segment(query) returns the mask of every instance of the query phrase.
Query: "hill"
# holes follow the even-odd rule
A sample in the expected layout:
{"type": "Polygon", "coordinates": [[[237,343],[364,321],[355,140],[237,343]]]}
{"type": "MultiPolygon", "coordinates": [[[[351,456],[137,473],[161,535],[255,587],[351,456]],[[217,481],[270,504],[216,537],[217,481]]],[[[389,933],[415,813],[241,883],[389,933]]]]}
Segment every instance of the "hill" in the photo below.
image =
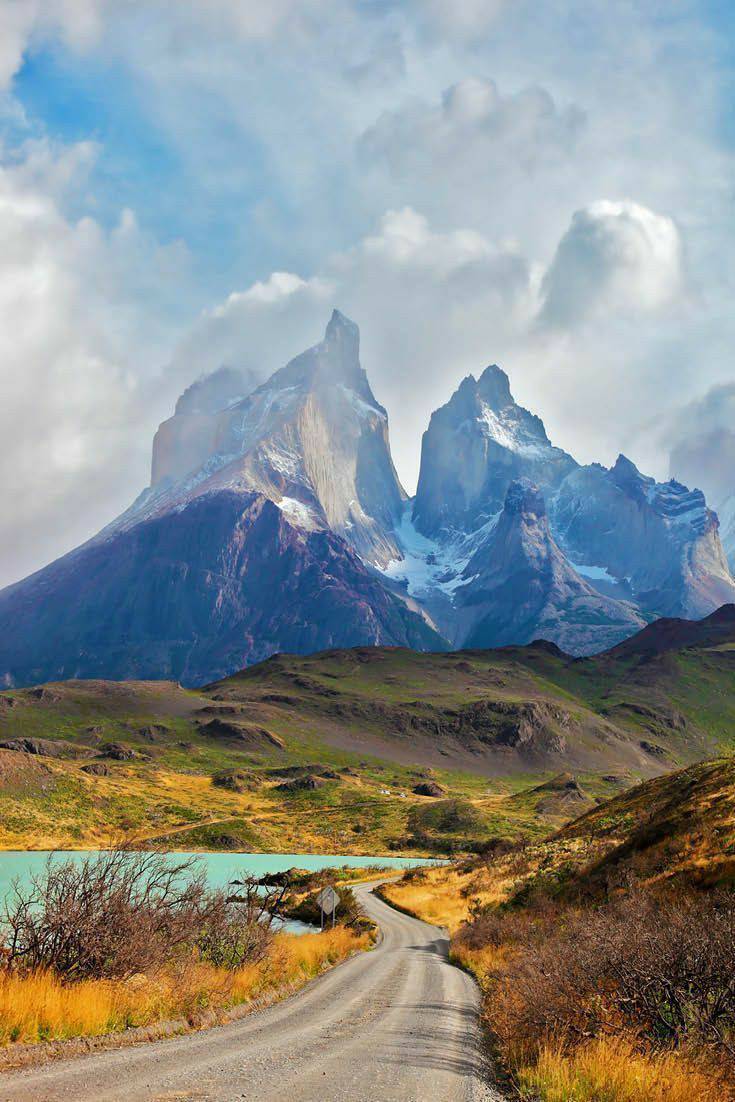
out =
{"type": "Polygon", "coordinates": [[[516,909],[546,899],[560,904],[587,904],[613,898],[632,885],[659,892],[671,889],[704,889],[735,885],[735,757],[705,761],[641,783],[583,813],[544,840],[496,846],[485,856],[422,872],[414,872],[384,889],[388,899],[428,920],[446,924],[455,929],[475,911],[489,905],[510,904],[516,909]]]}
{"type": "Polygon", "coordinates": [[[538,837],[635,782],[731,749],[735,720],[732,680],[735,646],[732,618],[725,610],[698,627],[704,645],[691,645],[693,625],[683,621],[680,647],[657,652],[645,647],[575,661],[551,644],[435,654],[386,647],[328,651],[307,657],[279,655],[198,691],[170,682],[68,681],[0,693],[0,844],[9,848],[102,845],[122,835],[189,848],[324,850],[337,853],[440,852],[483,846],[491,838],[538,837]]]}

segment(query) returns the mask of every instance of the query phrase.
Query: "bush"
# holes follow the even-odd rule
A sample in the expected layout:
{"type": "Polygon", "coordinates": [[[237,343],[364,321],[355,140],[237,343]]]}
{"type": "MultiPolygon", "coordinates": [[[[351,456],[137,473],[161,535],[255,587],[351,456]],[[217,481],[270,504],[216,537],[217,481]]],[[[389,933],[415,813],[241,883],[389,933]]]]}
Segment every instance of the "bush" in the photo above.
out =
{"type": "Polygon", "coordinates": [[[678,899],[659,899],[649,893],[638,893],[618,903],[593,911],[568,912],[563,920],[520,923],[520,915],[509,914],[498,926],[488,927],[487,936],[500,940],[504,921],[517,949],[493,990],[493,1027],[509,1050],[534,1055],[553,1037],[581,1041],[605,1032],[629,1031],[657,1046],[712,1046],[719,1055],[735,1062],[735,900],[731,893],[678,899]]]}
{"type": "Polygon", "coordinates": [[[159,853],[119,849],[89,856],[78,862],[49,859],[43,872],[24,885],[17,881],[5,906],[4,937],[10,965],[20,971],[51,970],[65,981],[123,978],[157,969],[176,958],[187,954],[232,968],[263,956],[269,936],[276,893],[260,893],[255,880],[240,883],[237,897],[207,890],[204,868],[195,858],[178,859],[159,853]]]}

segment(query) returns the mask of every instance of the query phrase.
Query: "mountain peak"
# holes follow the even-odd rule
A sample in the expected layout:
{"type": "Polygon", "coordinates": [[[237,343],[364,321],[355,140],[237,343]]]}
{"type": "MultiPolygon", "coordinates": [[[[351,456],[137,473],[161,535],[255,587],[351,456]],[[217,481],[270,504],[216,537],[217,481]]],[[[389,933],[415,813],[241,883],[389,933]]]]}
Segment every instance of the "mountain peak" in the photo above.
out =
{"type": "Polygon", "coordinates": [[[333,311],[325,332],[324,344],[327,350],[334,353],[347,366],[355,366],[359,361],[359,348],[360,338],[359,327],[336,308],[333,311]]]}
{"type": "Polygon", "coordinates": [[[546,491],[553,490],[576,464],[572,457],[551,444],[541,419],[515,402],[507,374],[496,363],[486,367],[478,379],[468,374],[445,405],[433,413],[422,446],[421,466],[413,514],[416,527],[424,536],[434,536],[445,527],[469,532],[480,526],[503,508],[509,486],[518,478],[527,478],[546,491]]]}
{"type": "Polygon", "coordinates": [[[479,397],[496,410],[500,410],[509,405],[514,404],[514,399],[510,389],[509,376],[498,365],[492,364],[485,368],[477,382],[477,392],[479,397]]]}
{"type": "Polygon", "coordinates": [[[531,480],[526,477],[512,481],[507,490],[504,507],[504,512],[510,516],[519,515],[528,515],[539,519],[546,515],[545,499],[539,487],[531,480]]]}

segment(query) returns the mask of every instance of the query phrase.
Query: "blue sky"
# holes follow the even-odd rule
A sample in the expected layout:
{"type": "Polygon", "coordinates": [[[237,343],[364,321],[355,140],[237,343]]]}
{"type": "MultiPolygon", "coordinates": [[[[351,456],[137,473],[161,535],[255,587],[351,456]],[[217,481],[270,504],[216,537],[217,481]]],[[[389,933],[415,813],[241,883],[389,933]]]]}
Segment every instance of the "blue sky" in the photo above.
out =
{"type": "Polygon", "coordinates": [[[151,435],[191,379],[228,361],[267,374],[320,335],[333,304],[352,314],[362,328],[364,365],[389,414],[396,462],[409,490],[415,481],[422,429],[464,374],[497,360],[508,370],[516,396],[544,418],[552,438],[584,461],[613,462],[620,449],[660,478],[669,474],[669,456],[697,408],[701,433],[735,413],[730,401],[705,401],[712,388],[732,385],[735,127],[733,6],[717,0],[427,0],[273,0],[267,5],[222,1],[7,0],[0,9],[0,348],[7,383],[0,423],[7,444],[0,468],[16,520],[0,566],[0,581],[9,581],[87,537],[124,507],[147,481],[151,435]]]}

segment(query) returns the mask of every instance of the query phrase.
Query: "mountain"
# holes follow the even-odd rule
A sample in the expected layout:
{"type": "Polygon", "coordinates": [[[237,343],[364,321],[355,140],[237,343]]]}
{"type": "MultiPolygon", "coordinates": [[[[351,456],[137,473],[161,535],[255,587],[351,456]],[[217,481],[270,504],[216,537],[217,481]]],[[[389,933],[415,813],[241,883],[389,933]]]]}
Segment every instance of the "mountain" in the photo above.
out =
{"type": "Polygon", "coordinates": [[[633,605],[603,595],[573,569],[552,538],[542,491],[526,478],[510,483],[502,512],[496,524],[464,569],[465,584],[454,590],[458,613],[465,626],[464,647],[489,647],[543,638],[577,654],[591,653],[609,646],[642,627],[645,622],[633,605]]]}
{"type": "Polygon", "coordinates": [[[174,416],[160,425],[153,442],[151,486],[179,482],[198,469],[216,453],[220,419],[219,414],[230,406],[238,404],[257,387],[257,379],[253,373],[222,367],[210,375],[198,380],[185,390],[176,403],[174,416]]]}
{"type": "MultiPolygon", "coordinates": [[[[178,508],[203,494],[221,490],[256,491],[272,500],[301,527],[310,530],[330,530],[346,539],[366,561],[383,566],[398,553],[393,531],[406,496],[398,480],[390,454],[387,412],[375,399],[359,359],[359,329],[335,309],[322,341],[297,357],[246,396],[202,413],[191,413],[184,395],[185,407],[159,429],[154,447],[153,483],[109,531],[119,530],[178,508]],[[196,436],[190,469],[178,459],[178,448],[168,447],[170,436],[177,441],[190,431],[196,436]],[[191,430],[182,427],[194,421],[191,430]],[[180,421],[182,428],[172,431],[180,421]]],[[[217,390],[226,399],[229,386],[217,390]]]]}
{"type": "Polygon", "coordinates": [[[423,437],[419,480],[413,508],[413,524],[422,535],[436,537],[444,530],[472,531],[502,509],[509,484],[516,479],[527,476],[544,491],[552,490],[576,464],[572,457],[549,442],[542,420],[517,404],[511,394],[508,376],[496,364],[486,368],[478,380],[471,375],[465,378],[447,404],[432,414],[429,426],[423,437]]]}
{"type": "Polygon", "coordinates": [[[106,540],[93,542],[0,594],[0,669],[6,686],[75,677],[166,678],[197,685],[279,651],[307,652],[331,646],[392,644],[436,649],[441,641],[423,619],[380,583],[345,542],[329,531],[305,531],[292,525],[283,511],[261,494],[223,490],[197,497],[184,508],[147,520],[106,540]]]}
{"type": "Polygon", "coordinates": [[[723,548],[725,552],[731,571],[735,571],[735,492],[722,502],[718,508],[718,515],[721,526],[723,548]]]}
{"type": "Polygon", "coordinates": [[[550,502],[551,526],[562,548],[580,570],[591,568],[601,570],[643,609],[654,615],[701,617],[721,605],[735,600],[735,586],[719,537],[719,524],[716,514],[708,509],[701,490],[690,490],[674,480],[662,484],[641,474],[631,461],[621,454],[611,470],[595,464],[570,472],[550,502]]]}
{"type": "Polygon", "coordinates": [[[356,324],[334,309],[322,339],[261,383],[253,373],[226,366],[188,386],[154,437],[150,484],[125,512],[79,549],[0,593],[0,683],[15,685],[69,676],[175,678],[188,685],[205,683],[279,651],[310,652],[327,646],[388,645],[439,648],[524,643],[543,637],[577,656],[599,652],[619,642],[657,616],[700,617],[735,599],[735,585],[720,541],[718,521],[700,491],[646,477],[623,455],[610,470],[596,464],[583,467],[549,440],[542,419],[515,403],[507,375],[495,365],[464,379],[447,403],[433,414],[424,437],[417,497],[408,500],[391,461],[387,412],[376,399],[360,360],[360,335],[356,324]]]}
{"type": "Polygon", "coordinates": [[[612,657],[619,659],[634,655],[651,656],[693,648],[712,648],[735,642],[735,603],[723,606],[700,621],[672,618],[662,618],[647,626],[635,635],[625,640],[609,652],[612,657]]]}

